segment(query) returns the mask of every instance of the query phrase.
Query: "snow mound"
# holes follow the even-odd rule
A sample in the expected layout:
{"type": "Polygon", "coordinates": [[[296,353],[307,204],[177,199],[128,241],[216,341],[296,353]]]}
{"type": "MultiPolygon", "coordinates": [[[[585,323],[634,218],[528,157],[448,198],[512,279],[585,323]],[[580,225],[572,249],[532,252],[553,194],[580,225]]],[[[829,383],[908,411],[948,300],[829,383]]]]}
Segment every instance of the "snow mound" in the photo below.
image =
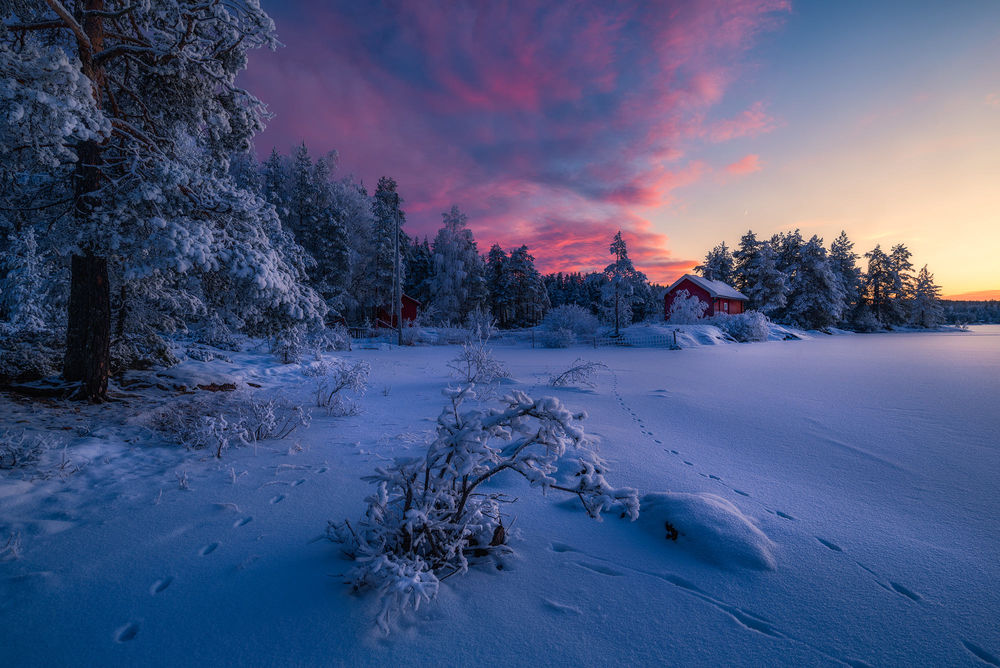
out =
{"type": "Polygon", "coordinates": [[[777,567],[772,552],[774,543],[732,503],[718,496],[707,493],[679,493],[662,492],[648,494],[642,497],[639,523],[659,537],[666,539],[666,522],[679,531],[676,544],[698,558],[724,568],[747,568],[761,570],[773,570],[777,567]]]}

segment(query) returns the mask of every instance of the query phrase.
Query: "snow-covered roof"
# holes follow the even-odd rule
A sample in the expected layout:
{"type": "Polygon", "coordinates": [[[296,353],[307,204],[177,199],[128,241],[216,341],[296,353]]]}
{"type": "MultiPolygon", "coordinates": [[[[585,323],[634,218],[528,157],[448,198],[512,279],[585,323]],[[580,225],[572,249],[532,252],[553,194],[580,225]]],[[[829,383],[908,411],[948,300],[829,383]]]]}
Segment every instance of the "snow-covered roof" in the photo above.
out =
{"type": "Polygon", "coordinates": [[[674,282],[669,288],[667,292],[672,292],[681,282],[687,279],[706,290],[712,298],[724,298],[741,300],[746,301],[748,298],[733,287],[721,281],[712,280],[692,274],[685,274],[674,282]]]}

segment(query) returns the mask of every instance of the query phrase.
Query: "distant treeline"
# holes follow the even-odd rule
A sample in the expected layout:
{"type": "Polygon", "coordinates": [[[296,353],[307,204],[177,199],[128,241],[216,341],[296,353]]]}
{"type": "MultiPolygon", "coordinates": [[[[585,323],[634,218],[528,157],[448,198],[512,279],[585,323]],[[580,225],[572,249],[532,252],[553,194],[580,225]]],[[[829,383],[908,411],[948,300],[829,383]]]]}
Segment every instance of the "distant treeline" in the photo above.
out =
{"type": "Polygon", "coordinates": [[[945,321],[951,324],[996,324],[1000,323],[1000,301],[996,300],[977,301],[957,300],[943,300],[941,303],[943,308],[945,321]]]}

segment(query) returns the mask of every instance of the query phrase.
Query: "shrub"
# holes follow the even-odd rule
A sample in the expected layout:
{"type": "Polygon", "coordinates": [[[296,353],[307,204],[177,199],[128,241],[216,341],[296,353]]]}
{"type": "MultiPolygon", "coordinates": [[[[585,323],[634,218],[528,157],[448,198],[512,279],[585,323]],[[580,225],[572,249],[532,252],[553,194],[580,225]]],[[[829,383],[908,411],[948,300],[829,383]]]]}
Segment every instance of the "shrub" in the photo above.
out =
{"type": "Polygon", "coordinates": [[[542,345],[547,348],[566,348],[573,344],[576,340],[574,333],[570,330],[565,328],[560,328],[555,330],[542,331],[539,338],[542,345]]]}
{"type": "Polygon", "coordinates": [[[561,372],[550,377],[549,384],[555,387],[567,386],[575,384],[580,384],[589,387],[594,387],[593,378],[599,370],[609,368],[604,363],[587,361],[582,359],[576,359],[570,367],[561,372]]]}
{"type": "Polygon", "coordinates": [[[769,337],[771,321],[763,314],[756,310],[752,310],[739,314],[719,314],[707,319],[706,323],[716,326],[737,341],[742,342],[767,341],[769,337]]]}
{"type": "Polygon", "coordinates": [[[288,364],[300,362],[307,348],[305,325],[298,324],[284,328],[275,336],[271,347],[272,353],[278,357],[283,364],[288,364]]]}
{"type": "Polygon", "coordinates": [[[487,312],[477,307],[477,308],[469,313],[466,320],[466,327],[469,341],[482,340],[487,340],[497,334],[496,320],[487,312]]]}
{"type": "Polygon", "coordinates": [[[567,330],[577,337],[592,337],[597,331],[599,324],[598,319],[586,309],[574,304],[568,304],[551,309],[545,316],[542,324],[545,329],[554,332],[561,330],[567,330]]]}
{"type": "Polygon", "coordinates": [[[0,469],[15,469],[36,463],[45,451],[54,446],[54,439],[50,437],[37,435],[28,433],[23,430],[19,431],[5,430],[0,433],[0,469]]]}
{"type": "Polygon", "coordinates": [[[463,383],[488,386],[503,378],[507,378],[510,374],[504,365],[493,356],[492,349],[487,346],[488,340],[484,339],[462,343],[462,351],[458,356],[449,362],[447,366],[452,370],[452,374],[463,383]]]}
{"type": "Polygon", "coordinates": [[[8,336],[0,336],[0,383],[12,381],[28,381],[58,374],[62,364],[62,343],[54,330],[41,333],[10,332],[8,336]]]}
{"type": "Polygon", "coordinates": [[[315,380],[314,393],[317,406],[326,408],[329,414],[342,416],[357,413],[357,406],[346,396],[349,392],[361,397],[367,390],[371,366],[366,362],[360,361],[353,364],[341,359],[331,360],[319,360],[303,368],[303,375],[315,380]]]}
{"type": "Polygon", "coordinates": [[[366,478],[376,485],[364,516],[356,523],[330,523],[327,536],[341,544],[346,555],[358,563],[348,576],[355,589],[377,589],[382,603],[376,622],[387,633],[392,615],[435,598],[441,578],[466,571],[471,563],[509,552],[501,505],[512,501],[498,491],[481,491],[481,485],[503,471],[517,472],[536,488],[561,490],[578,496],[589,515],[599,520],[602,511],[615,509],[634,520],[638,517],[638,494],[633,488],[613,489],[603,477],[603,463],[585,448],[586,438],[579,424],[586,414],[570,412],[551,396],[535,400],[516,390],[504,398],[502,409],[465,410],[462,402],[475,397],[471,387],[444,390],[448,400],[438,420],[437,436],[423,457],[402,458],[366,478]],[[571,481],[562,483],[554,477],[559,462],[570,449],[580,453],[571,481]]]}
{"type": "Polygon", "coordinates": [[[310,416],[307,410],[281,396],[265,396],[252,392],[241,391],[234,394],[218,392],[200,394],[186,402],[175,403],[162,409],[150,419],[151,426],[189,449],[211,449],[217,459],[231,446],[254,445],[265,440],[286,438],[300,426],[307,427],[310,423],[310,416]]]}
{"type": "Polygon", "coordinates": [[[693,324],[702,318],[709,305],[696,296],[691,295],[687,290],[682,289],[676,293],[670,307],[669,318],[670,322],[676,324],[693,324]]]}

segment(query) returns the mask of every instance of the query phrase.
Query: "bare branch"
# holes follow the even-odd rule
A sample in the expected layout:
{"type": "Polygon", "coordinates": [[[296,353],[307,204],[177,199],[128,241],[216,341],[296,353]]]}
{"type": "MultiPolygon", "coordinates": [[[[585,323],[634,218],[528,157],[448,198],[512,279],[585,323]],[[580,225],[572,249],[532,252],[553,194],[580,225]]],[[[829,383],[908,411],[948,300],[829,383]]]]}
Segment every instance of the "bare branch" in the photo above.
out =
{"type": "Polygon", "coordinates": [[[83,28],[68,11],[59,0],[45,0],[49,7],[56,13],[69,29],[73,31],[81,47],[86,49],[88,53],[93,51],[93,47],[89,37],[83,28]]]}

